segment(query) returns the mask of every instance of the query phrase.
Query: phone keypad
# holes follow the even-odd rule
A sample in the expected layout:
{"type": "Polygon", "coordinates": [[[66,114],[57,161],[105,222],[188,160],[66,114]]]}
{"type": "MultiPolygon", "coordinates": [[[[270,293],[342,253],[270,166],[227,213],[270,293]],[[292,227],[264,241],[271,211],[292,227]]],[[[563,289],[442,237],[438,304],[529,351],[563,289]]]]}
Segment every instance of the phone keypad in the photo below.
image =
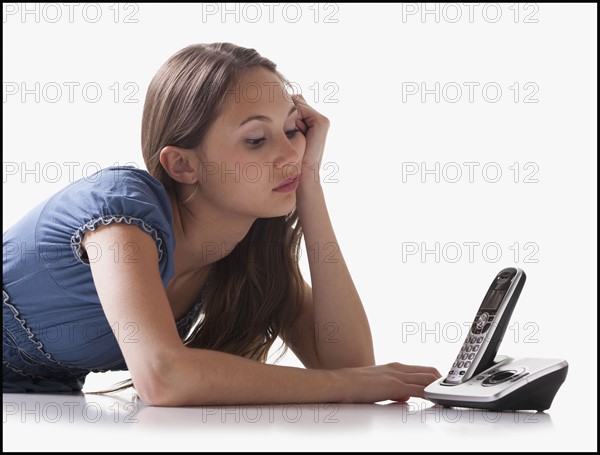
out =
{"type": "Polygon", "coordinates": [[[447,382],[457,381],[463,377],[471,366],[485,338],[485,334],[491,325],[495,314],[484,313],[477,318],[477,322],[473,324],[471,331],[456,358],[446,379],[447,382]]]}

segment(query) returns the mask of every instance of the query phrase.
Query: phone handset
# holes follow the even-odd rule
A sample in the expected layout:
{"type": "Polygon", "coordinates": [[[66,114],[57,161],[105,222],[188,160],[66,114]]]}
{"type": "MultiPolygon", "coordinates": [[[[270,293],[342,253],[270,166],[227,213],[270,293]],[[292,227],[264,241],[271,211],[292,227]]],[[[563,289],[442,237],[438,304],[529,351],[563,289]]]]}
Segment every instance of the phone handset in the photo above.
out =
{"type": "Polygon", "coordinates": [[[498,273],[491,284],[475,317],[465,341],[449,373],[442,383],[444,385],[455,385],[463,383],[479,373],[493,366],[495,357],[526,279],[525,273],[520,268],[505,268],[498,273]]]}

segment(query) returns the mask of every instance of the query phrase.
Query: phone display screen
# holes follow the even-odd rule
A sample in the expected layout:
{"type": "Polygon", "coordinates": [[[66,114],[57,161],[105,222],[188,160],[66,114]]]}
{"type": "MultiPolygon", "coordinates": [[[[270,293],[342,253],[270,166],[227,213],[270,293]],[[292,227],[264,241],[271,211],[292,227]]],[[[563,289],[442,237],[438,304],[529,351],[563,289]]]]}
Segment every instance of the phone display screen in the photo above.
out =
{"type": "Polygon", "coordinates": [[[501,303],[506,293],[506,290],[493,290],[493,289],[488,292],[481,306],[481,310],[497,310],[501,303]]]}

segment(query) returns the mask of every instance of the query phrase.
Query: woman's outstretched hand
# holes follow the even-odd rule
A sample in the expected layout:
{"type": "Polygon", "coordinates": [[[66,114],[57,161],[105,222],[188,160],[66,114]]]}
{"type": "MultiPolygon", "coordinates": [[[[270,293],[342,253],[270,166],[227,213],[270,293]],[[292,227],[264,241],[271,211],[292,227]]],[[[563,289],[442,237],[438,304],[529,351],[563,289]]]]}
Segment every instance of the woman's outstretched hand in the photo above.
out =
{"type": "Polygon", "coordinates": [[[343,368],[335,370],[335,374],[339,374],[344,385],[342,402],[353,403],[372,403],[389,400],[402,402],[414,397],[424,398],[424,390],[428,385],[442,376],[434,367],[407,365],[395,362],[386,364],[363,367],[343,368]]]}

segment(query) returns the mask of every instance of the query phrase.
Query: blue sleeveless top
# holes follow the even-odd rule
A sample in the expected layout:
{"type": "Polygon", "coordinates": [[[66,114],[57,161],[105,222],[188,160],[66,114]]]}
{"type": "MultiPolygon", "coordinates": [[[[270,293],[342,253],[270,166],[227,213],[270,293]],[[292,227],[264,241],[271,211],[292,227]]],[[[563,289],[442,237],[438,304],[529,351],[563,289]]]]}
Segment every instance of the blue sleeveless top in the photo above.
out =
{"type": "MultiPolygon", "coordinates": [[[[165,288],[174,275],[174,257],[175,245],[171,204],[164,186],[146,171],[129,166],[112,166],[73,182],[35,207],[3,234],[3,392],[52,391],[80,391],[88,373],[128,369],[113,330],[135,338],[136,326],[112,327],[108,323],[95,288],[88,257],[81,247],[83,234],[100,226],[116,222],[137,225],[154,239],[158,252],[160,274],[165,288]]],[[[201,309],[205,288],[200,299],[192,310],[177,323],[179,334],[183,336],[201,309]]]]}

